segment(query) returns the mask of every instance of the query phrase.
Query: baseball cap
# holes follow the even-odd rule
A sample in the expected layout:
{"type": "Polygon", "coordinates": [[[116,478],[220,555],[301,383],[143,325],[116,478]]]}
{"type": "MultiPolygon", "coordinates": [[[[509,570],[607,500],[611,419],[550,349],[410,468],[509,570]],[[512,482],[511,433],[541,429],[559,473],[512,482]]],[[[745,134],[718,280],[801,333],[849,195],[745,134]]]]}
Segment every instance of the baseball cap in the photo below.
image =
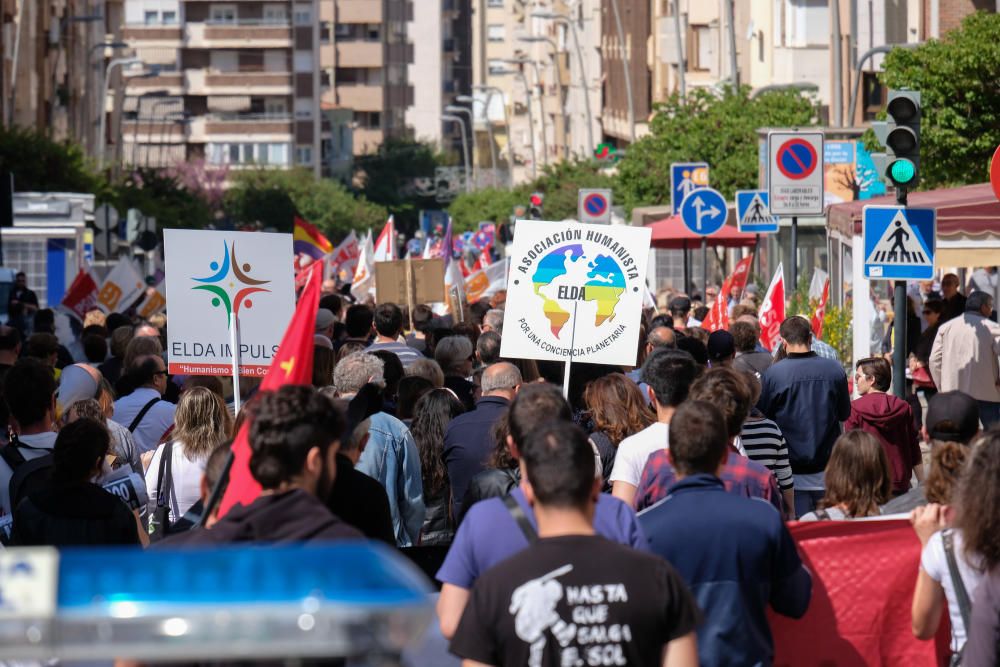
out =
{"type": "Polygon", "coordinates": [[[730,332],[725,330],[718,330],[710,334],[708,338],[707,347],[708,357],[710,361],[717,361],[729,358],[735,353],[735,342],[734,338],[730,332]]]}
{"type": "Polygon", "coordinates": [[[670,311],[684,312],[689,311],[691,307],[691,299],[686,296],[677,296],[670,301],[668,307],[670,311]]]}
{"type": "Polygon", "coordinates": [[[967,443],[979,432],[979,407],[975,399],[961,391],[950,391],[937,393],[929,400],[925,420],[925,427],[931,438],[935,440],[967,443]]]}
{"type": "Polygon", "coordinates": [[[334,324],[336,320],[335,316],[332,311],[325,308],[320,308],[317,313],[315,325],[315,331],[318,332],[328,328],[334,324]]]}

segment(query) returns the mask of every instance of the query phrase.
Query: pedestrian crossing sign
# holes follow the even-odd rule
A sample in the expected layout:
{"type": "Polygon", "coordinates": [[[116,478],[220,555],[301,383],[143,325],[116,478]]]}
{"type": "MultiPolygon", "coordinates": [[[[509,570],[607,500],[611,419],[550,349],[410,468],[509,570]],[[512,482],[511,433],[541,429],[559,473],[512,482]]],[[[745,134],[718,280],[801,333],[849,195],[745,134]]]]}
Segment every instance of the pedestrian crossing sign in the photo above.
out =
{"type": "Polygon", "coordinates": [[[871,279],[924,280],[933,278],[936,225],[936,210],[888,206],[866,206],[863,211],[863,238],[865,258],[864,271],[865,277],[871,279]]]}
{"type": "Polygon", "coordinates": [[[770,215],[768,203],[768,192],[764,190],[752,190],[748,191],[739,191],[735,192],[738,227],[739,232],[761,234],[774,233],[778,232],[779,220],[778,216],[770,215]]]}

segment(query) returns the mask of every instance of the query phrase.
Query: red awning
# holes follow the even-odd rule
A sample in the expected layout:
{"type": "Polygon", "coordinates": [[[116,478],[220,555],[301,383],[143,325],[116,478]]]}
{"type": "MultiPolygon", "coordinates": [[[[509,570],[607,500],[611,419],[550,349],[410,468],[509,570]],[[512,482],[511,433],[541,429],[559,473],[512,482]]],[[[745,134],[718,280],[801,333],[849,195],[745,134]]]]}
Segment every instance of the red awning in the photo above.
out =
{"type": "MultiPolygon", "coordinates": [[[[702,236],[691,232],[684,224],[679,215],[676,215],[645,225],[652,230],[651,246],[655,248],[673,249],[696,248],[700,247],[702,236]]],[[[757,237],[753,234],[740,232],[734,227],[725,224],[717,233],[707,237],[707,245],[715,247],[740,248],[744,247],[751,248],[755,247],[757,237]]]]}

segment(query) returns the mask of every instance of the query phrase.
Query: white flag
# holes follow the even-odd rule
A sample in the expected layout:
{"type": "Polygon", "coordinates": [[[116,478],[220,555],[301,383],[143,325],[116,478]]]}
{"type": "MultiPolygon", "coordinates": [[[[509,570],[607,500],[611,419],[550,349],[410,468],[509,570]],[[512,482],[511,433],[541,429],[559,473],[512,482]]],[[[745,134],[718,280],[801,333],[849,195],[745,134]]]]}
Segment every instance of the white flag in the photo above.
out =
{"type": "Polygon", "coordinates": [[[473,272],[464,281],[464,290],[469,303],[473,303],[483,298],[487,298],[493,295],[498,291],[506,288],[509,265],[509,258],[505,258],[497,262],[492,263],[484,269],[473,272]]]}
{"type": "Polygon", "coordinates": [[[375,294],[374,259],[374,248],[370,230],[361,246],[361,252],[352,282],[351,293],[355,299],[362,301],[375,294]]]}
{"type": "Polygon", "coordinates": [[[390,215],[383,229],[374,244],[373,262],[388,261],[392,261],[396,259],[395,246],[395,240],[394,217],[390,215]]]}
{"type": "Polygon", "coordinates": [[[105,313],[122,312],[134,303],[142,294],[146,287],[141,274],[130,259],[122,257],[105,278],[101,285],[97,299],[98,305],[105,313]]]}
{"type": "Polygon", "coordinates": [[[829,277],[828,273],[817,267],[814,270],[811,280],[808,296],[811,301],[818,301],[822,300],[824,289],[826,282],[829,277]]]}

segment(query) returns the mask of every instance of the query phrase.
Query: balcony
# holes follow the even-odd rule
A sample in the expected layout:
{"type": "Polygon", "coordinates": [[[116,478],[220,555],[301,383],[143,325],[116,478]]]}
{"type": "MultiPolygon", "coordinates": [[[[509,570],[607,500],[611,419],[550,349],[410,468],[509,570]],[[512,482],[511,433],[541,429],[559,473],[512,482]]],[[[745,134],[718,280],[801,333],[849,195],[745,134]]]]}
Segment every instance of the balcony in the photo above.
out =
{"type": "Polygon", "coordinates": [[[381,129],[363,128],[354,128],[352,135],[353,137],[353,147],[354,155],[366,155],[376,153],[384,140],[384,134],[381,129]]]}
{"type": "Polygon", "coordinates": [[[348,24],[379,24],[383,23],[382,3],[369,0],[336,0],[337,15],[336,19],[337,23],[348,24]]]}
{"type": "Polygon", "coordinates": [[[335,63],[337,67],[378,68],[382,68],[384,63],[383,52],[383,44],[379,41],[338,41],[335,45],[335,63]]]}
{"type": "Polygon", "coordinates": [[[193,119],[188,130],[188,141],[195,143],[214,141],[241,141],[252,135],[255,141],[280,142],[291,142],[294,130],[294,120],[291,114],[285,113],[213,113],[193,119]]]}
{"type": "Polygon", "coordinates": [[[263,20],[242,20],[235,23],[188,23],[185,28],[184,42],[187,47],[196,48],[292,48],[292,30],[290,21],[263,20]]]}
{"type": "Polygon", "coordinates": [[[293,94],[293,81],[291,72],[240,71],[224,72],[203,69],[185,71],[184,76],[187,95],[245,95],[268,96],[287,96],[293,94]]]}
{"type": "Polygon", "coordinates": [[[183,29],[178,25],[158,25],[130,24],[123,27],[122,39],[129,42],[141,42],[145,46],[161,43],[175,45],[181,41],[183,36],[183,29]]]}
{"type": "Polygon", "coordinates": [[[339,107],[352,109],[356,111],[381,111],[383,107],[383,87],[374,85],[337,85],[334,90],[335,99],[334,103],[339,107]]]}
{"type": "Polygon", "coordinates": [[[154,76],[130,76],[125,79],[128,95],[140,95],[147,91],[164,90],[170,95],[175,96],[183,94],[184,76],[181,72],[162,72],[154,76]]]}

